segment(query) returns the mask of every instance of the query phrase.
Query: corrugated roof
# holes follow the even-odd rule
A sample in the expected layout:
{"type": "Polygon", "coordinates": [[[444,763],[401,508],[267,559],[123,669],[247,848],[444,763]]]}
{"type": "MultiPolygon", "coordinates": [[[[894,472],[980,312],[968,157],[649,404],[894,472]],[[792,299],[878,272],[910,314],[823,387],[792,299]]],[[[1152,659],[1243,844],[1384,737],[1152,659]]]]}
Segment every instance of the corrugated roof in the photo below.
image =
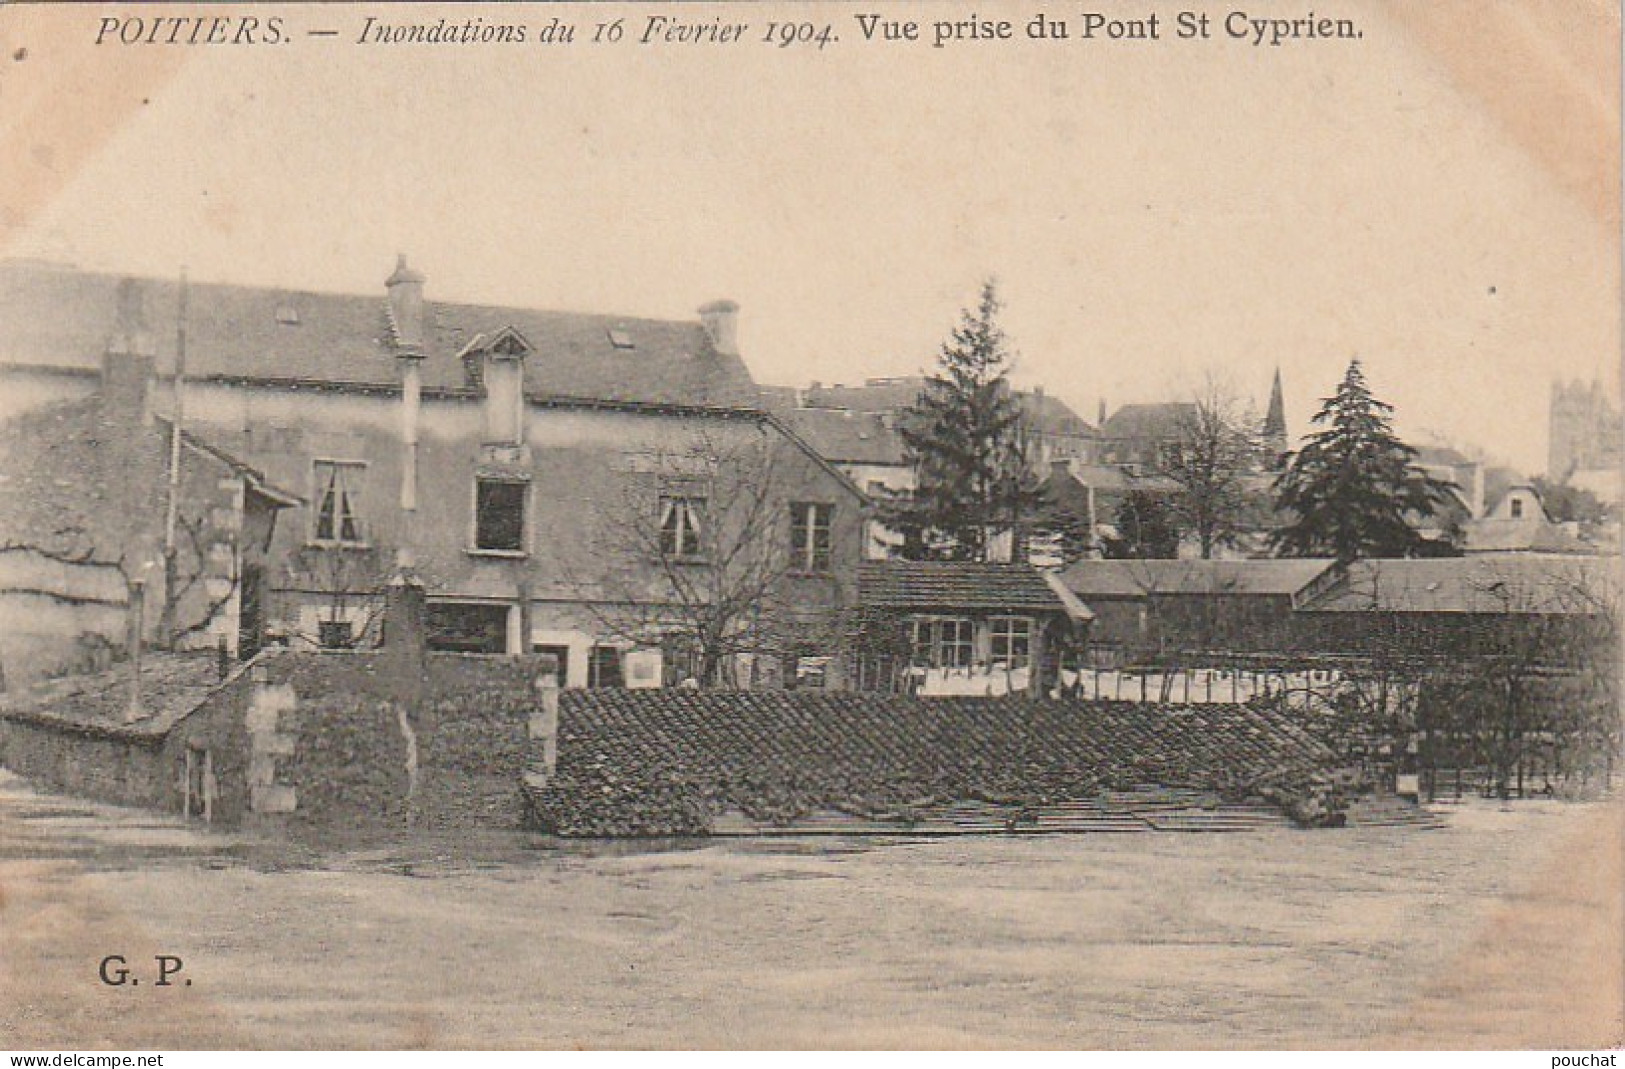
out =
{"type": "Polygon", "coordinates": [[[1030,565],[970,562],[884,562],[865,562],[859,565],[858,584],[859,604],[888,609],[997,611],[1008,610],[1030,610],[1065,613],[1075,618],[1089,619],[1088,609],[1047,574],[1030,565]]]}
{"type": "Polygon", "coordinates": [[[1060,576],[1068,587],[1086,601],[1092,597],[1139,597],[1151,595],[1235,595],[1290,596],[1299,593],[1332,565],[1331,559],[1302,558],[1251,560],[1082,560],[1067,568],[1060,576]]]}
{"type": "Polygon", "coordinates": [[[1301,608],[1315,612],[1468,613],[1497,614],[1594,614],[1616,604],[1620,578],[1619,561],[1614,558],[1517,554],[1505,556],[1422,559],[1385,559],[1354,562],[1342,576],[1301,608]]]}
{"type": "MultiPolygon", "coordinates": [[[[458,354],[477,336],[513,327],[535,346],[527,368],[527,393],[536,400],[582,400],[717,407],[761,407],[755,384],[739,356],[717,353],[700,323],[425,301],[425,357],[422,368],[425,391],[462,390],[466,383],[458,354]],[[611,332],[623,335],[633,347],[616,345],[611,332]]],[[[388,344],[389,330],[384,287],[367,296],[194,282],[189,287],[187,370],[189,377],[293,381],[397,389],[399,374],[388,344]]],[[[6,363],[95,369],[116,325],[120,276],[14,261],[0,261],[0,356],[6,363]]],[[[178,287],[176,280],[139,279],[146,320],[156,346],[160,372],[173,368],[178,287]]]]}

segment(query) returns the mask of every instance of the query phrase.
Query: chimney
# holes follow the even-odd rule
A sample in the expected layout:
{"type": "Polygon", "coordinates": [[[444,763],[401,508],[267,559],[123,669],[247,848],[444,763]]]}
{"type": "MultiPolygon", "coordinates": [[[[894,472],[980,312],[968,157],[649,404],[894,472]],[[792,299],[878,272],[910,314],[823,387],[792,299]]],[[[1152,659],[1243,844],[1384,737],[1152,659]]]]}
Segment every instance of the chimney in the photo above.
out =
{"type": "Polygon", "coordinates": [[[1106,422],[1107,416],[1107,406],[1105,398],[1103,397],[1099,400],[1097,412],[1097,427],[1103,427],[1106,422]]]}
{"type": "Polygon", "coordinates": [[[386,283],[393,346],[399,356],[422,356],[424,352],[424,320],[423,291],[425,276],[408,266],[405,255],[400,254],[395,270],[386,283]]]}
{"type": "Polygon", "coordinates": [[[150,389],[155,367],[155,341],[146,319],[144,285],[138,280],[126,277],[118,284],[115,326],[103,355],[99,390],[104,423],[132,428],[150,421],[150,389]]]}
{"type": "Polygon", "coordinates": [[[723,355],[735,356],[739,354],[737,338],[738,304],[732,300],[720,299],[702,306],[698,311],[704,328],[715,351],[723,355]]]}
{"type": "Polygon", "coordinates": [[[421,362],[425,354],[423,292],[425,277],[407,265],[405,254],[400,254],[394,271],[386,283],[392,345],[401,374],[402,394],[401,423],[402,468],[399,501],[403,514],[403,536],[397,550],[397,563],[404,571],[412,566],[414,559],[411,537],[416,519],[418,479],[418,447],[421,398],[421,362]]]}

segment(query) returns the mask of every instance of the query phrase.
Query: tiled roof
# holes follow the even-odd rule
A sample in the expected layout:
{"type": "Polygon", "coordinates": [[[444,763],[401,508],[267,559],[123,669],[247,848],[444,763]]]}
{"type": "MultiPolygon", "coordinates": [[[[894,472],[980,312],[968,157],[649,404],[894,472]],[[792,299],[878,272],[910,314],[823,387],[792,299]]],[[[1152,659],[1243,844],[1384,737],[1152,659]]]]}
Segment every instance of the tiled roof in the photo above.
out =
{"type": "MultiPolygon", "coordinates": [[[[425,301],[426,356],[421,367],[425,391],[461,390],[466,384],[458,354],[477,336],[513,327],[535,346],[527,367],[527,393],[535,400],[580,400],[718,407],[760,407],[757,389],[740,357],[717,353],[699,322],[680,322],[448,303],[425,301]],[[612,341],[612,330],[631,348],[612,341]]],[[[387,343],[390,331],[384,287],[367,296],[193,282],[189,288],[187,371],[190,377],[292,381],[396,389],[400,376],[387,343]]],[[[115,327],[120,276],[0,260],[0,362],[94,370],[115,327]]],[[[160,373],[173,368],[178,284],[173,280],[141,280],[146,319],[157,347],[160,373]]]]}
{"type": "Polygon", "coordinates": [[[1304,558],[1298,559],[1228,560],[1082,560],[1065,569],[1061,577],[1067,587],[1086,600],[1092,597],[1140,597],[1150,595],[1235,595],[1290,596],[1297,594],[1333,565],[1330,559],[1304,558]]]}
{"type": "Polygon", "coordinates": [[[1474,613],[1489,614],[1594,614],[1605,606],[1617,604],[1620,576],[1617,558],[1556,557],[1525,554],[1501,556],[1472,556],[1460,558],[1367,560],[1354,563],[1345,574],[1301,608],[1316,612],[1474,613]]]}
{"type": "Polygon", "coordinates": [[[860,605],[892,609],[997,611],[1028,610],[1064,613],[1076,619],[1088,619],[1093,615],[1053,576],[1029,565],[967,562],[920,562],[888,561],[864,563],[859,566],[858,591],[860,605]]]}
{"type": "Polygon", "coordinates": [[[779,413],[780,418],[818,453],[831,462],[882,465],[902,465],[906,463],[901,438],[894,429],[888,426],[880,414],[827,409],[791,409],[779,413]]]}

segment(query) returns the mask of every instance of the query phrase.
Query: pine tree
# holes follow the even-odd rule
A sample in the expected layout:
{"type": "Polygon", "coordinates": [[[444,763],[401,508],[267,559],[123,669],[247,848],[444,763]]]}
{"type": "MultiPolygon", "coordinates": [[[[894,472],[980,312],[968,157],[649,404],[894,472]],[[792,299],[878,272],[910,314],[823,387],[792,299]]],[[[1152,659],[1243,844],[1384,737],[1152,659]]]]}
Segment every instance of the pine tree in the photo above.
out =
{"type": "Polygon", "coordinates": [[[1172,559],[1177,557],[1181,536],[1173,511],[1165,500],[1153,492],[1137,489],[1129,492],[1118,505],[1114,517],[1117,537],[1105,539],[1105,557],[1112,559],[1172,559]]]}
{"type": "Polygon", "coordinates": [[[967,309],[940,352],[937,373],[928,378],[918,401],[899,415],[898,429],[917,479],[914,493],[888,510],[887,523],[903,536],[903,555],[912,559],[988,560],[998,534],[1009,532],[1017,559],[1024,553],[1025,527],[1044,498],[1029,463],[1029,443],[1024,414],[1007,381],[1010,359],[1005,334],[996,321],[1001,306],[993,282],[985,282],[976,309],[967,309]]]}
{"type": "Polygon", "coordinates": [[[1365,557],[1403,557],[1423,551],[1427,541],[1412,524],[1431,516],[1445,501],[1451,485],[1429,476],[1415,465],[1416,450],[1399,440],[1391,430],[1392,407],[1372,396],[1358,359],[1354,359],[1334,396],[1325,399],[1312,424],[1325,428],[1311,434],[1275,483],[1277,506],[1294,518],[1273,535],[1274,546],[1282,556],[1330,555],[1344,562],[1365,557]]]}

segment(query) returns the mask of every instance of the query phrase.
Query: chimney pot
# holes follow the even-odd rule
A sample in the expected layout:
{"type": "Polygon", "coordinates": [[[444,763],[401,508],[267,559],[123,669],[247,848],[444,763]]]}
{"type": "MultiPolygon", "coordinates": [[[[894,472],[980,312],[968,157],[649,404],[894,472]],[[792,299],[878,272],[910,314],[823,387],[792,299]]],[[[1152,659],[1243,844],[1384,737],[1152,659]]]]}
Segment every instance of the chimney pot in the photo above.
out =
{"type": "Polygon", "coordinates": [[[737,328],[739,305],[732,300],[722,299],[703,305],[698,311],[704,328],[715,351],[723,355],[739,355],[737,328]]]}
{"type": "Polygon", "coordinates": [[[386,282],[394,347],[397,355],[404,357],[422,357],[424,349],[424,319],[423,290],[426,279],[424,275],[408,266],[403,253],[398,258],[395,270],[386,282]]]}

